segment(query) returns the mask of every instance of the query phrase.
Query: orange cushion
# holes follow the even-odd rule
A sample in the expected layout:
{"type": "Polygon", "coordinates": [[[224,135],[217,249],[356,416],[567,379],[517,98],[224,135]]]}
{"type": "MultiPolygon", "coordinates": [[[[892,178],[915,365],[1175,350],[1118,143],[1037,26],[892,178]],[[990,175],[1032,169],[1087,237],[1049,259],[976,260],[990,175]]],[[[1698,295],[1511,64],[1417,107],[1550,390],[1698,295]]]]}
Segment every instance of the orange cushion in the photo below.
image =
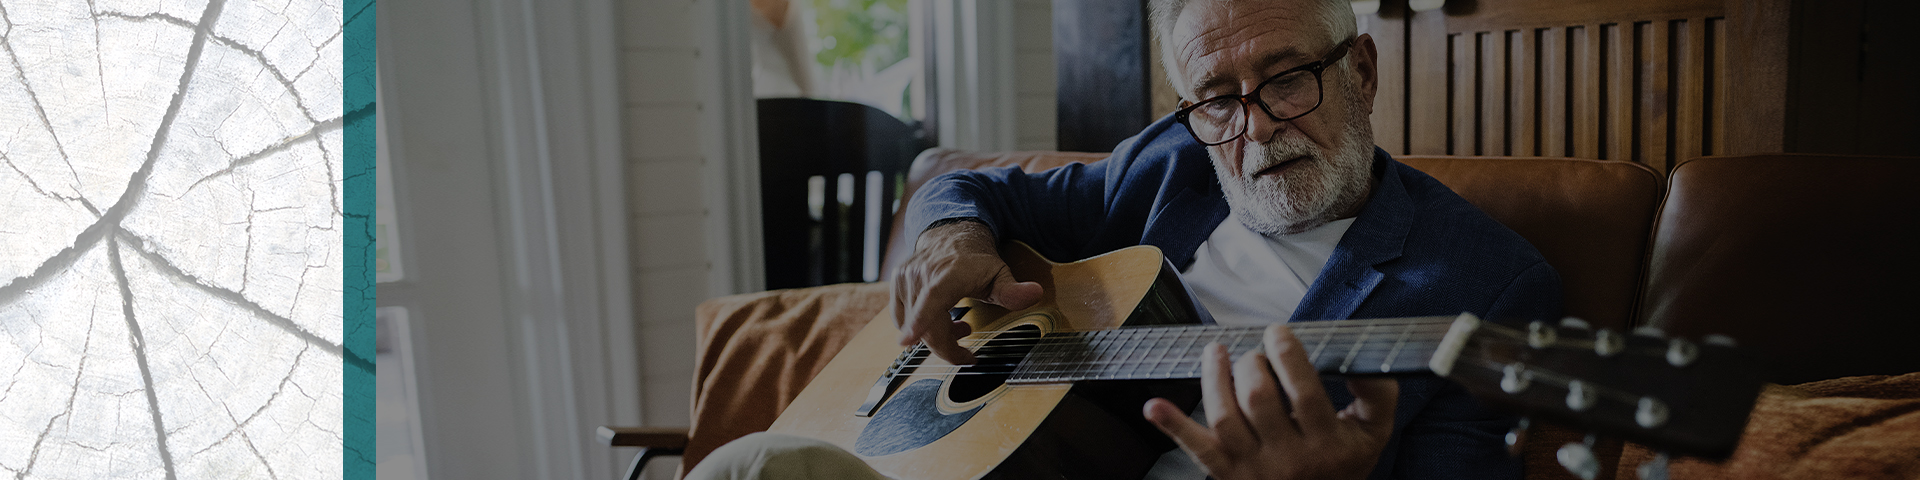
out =
{"type": "Polygon", "coordinates": [[[704,301],[696,310],[696,365],[692,397],[693,415],[688,444],[682,458],[682,474],[719,446],[747,434],[765,430],[788,404],[852,337],[882,310],[889,300],[888,283],[846,284],[735,295],[704,301]]]}

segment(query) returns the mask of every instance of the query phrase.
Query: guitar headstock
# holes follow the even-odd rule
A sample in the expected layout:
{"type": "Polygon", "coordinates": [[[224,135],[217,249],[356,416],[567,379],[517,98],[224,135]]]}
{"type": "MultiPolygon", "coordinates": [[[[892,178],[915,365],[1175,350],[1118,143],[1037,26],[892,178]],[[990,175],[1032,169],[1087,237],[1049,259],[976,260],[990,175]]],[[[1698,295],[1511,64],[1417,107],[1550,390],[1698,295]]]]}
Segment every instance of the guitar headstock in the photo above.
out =
{"type": "Polygon", "coordinates": [[[1486,402],[1537,418],[1546,419],[1629,440],[1679,455],[1723,459],[1737,446],[1762,382],[1728,337],[1713,335],[1698,339],[1669,337],[1656,329],[1644,328],[1629,332],[1594,328],[1574,318],[1557,322],[1535,322],[1517,327],[1487,323],[1475,331],[1449,375],[1486,402]]]}

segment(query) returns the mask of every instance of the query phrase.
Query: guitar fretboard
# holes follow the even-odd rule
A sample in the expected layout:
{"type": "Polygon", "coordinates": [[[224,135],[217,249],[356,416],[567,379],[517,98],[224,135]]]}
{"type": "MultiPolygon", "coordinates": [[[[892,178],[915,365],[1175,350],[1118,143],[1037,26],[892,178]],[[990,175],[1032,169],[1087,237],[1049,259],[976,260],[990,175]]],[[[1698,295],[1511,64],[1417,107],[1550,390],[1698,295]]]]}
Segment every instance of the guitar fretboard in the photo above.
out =
{"type": "MultiPolygon", "coordinates": [[[[1265,327],[1190,326],[1124,328],[1100,331],[1052,333],[1040,339],[1027,357],[1006,381],[1011,384],[1058,383],[1086,380],[1126,380],[1199,378],[1205,346],[1218,342],[1227,348],[1232,359],[1261,347],[1265,327]]],[[[1288,325],[1308,352],[1309,361],[1322,373],[1353,374],[1402,374],[1432,371],[1431,363],[1437,355],[1449,366],[1464,342],[1450,340],[1468,335],[1478,324],[1449,316],[1381,320],[1352,320],[1305,322],[1288,325]],[[1462,330],[1450,338],[1449,331],[1462,330]]]]}

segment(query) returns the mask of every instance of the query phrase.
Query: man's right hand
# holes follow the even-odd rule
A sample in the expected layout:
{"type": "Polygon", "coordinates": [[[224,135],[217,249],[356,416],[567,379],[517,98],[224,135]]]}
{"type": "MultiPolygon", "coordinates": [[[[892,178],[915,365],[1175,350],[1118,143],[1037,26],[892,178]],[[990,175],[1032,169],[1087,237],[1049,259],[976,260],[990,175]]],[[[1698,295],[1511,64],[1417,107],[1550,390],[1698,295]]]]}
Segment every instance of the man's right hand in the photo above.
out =
{"type": "Polygon", "coordinates": [[[1013,310],[1025,309],[1036,303],[1042,296],[1042,286],[1033,282],[1017,282],[997,250],[997,242],[991,230],[984,224],[972,221],[961,221],[926,230],[920,237],[915,253],[899,268],[892,285],[894,321],[901,332],[900,343],[904,347],[923,340],[937,356],[958,366],[974,363],[973,353],[957,344],[957,340],[971,333],[971,326],[950,317],[949,311],[963,298],[977,298],[1013,310]]]}

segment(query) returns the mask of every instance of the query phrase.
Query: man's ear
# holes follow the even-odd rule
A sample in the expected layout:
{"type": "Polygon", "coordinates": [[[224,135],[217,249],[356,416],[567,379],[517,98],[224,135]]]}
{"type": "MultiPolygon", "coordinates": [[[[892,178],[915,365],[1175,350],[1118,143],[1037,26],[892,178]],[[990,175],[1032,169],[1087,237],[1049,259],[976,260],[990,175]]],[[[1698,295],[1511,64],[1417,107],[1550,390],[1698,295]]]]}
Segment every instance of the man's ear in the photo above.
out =
{"type": "Polygon", "coordinates": [[[1349,56],[1352,61],[1353,71],[1358,77],[1358,85],[1364,105],[1364,109],[1368,114],[1372,113],[1378,86],[1378,56],[1375,43],[1369,34],[1362,34],[1354,39],[1349,56]]]}

